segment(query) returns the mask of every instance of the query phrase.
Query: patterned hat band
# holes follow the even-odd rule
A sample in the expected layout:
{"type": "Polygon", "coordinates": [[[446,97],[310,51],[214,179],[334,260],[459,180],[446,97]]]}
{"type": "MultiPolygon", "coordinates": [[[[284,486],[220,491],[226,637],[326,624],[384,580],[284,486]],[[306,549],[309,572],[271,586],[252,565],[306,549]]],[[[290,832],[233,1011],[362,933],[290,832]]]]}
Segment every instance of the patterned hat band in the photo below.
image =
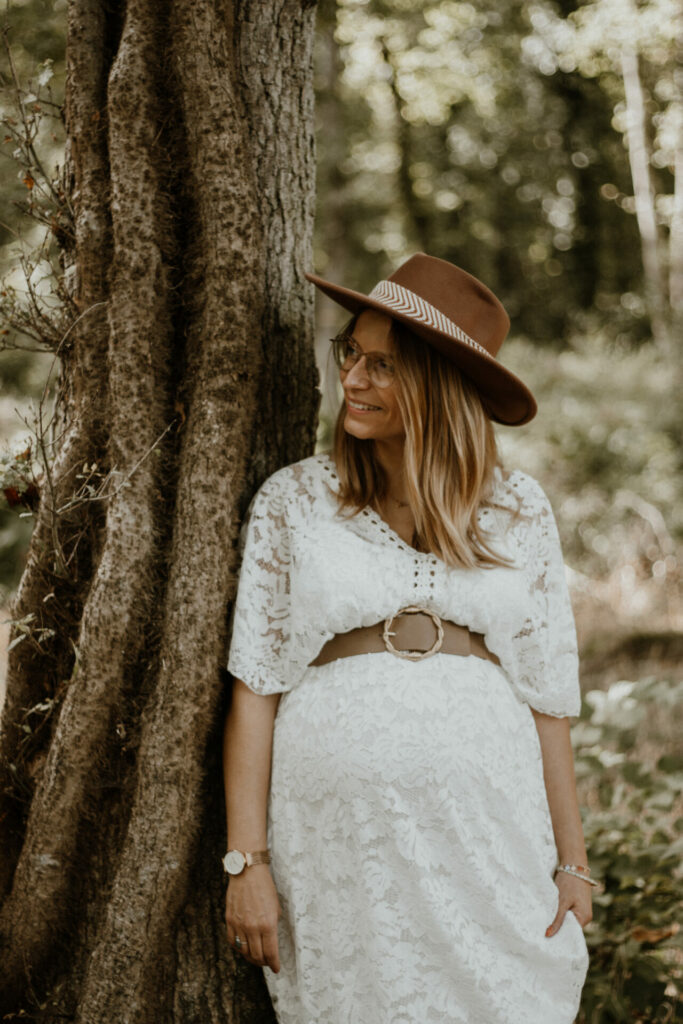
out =
{"type": "Polygon", "coordinates": [[[456,324],[437,309],[431,304],[409,289],[388,280],[382,280],[373,289],[367,297],[380,301],[394,310],[430,327],[434,328],[471,347],[488,358],[492,358],[491,354],[468,335],[456,324]]]}

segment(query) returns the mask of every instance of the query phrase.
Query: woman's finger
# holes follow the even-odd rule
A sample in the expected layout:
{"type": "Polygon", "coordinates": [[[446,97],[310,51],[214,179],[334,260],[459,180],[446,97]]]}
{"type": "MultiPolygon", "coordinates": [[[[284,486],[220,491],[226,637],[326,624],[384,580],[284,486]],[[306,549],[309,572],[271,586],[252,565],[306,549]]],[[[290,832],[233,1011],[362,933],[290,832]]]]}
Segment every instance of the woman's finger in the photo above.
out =
{"type": "Polygon", "coordinates": [[[256,963],[262,967],[264,962],[263,955],[263,951],[260,932],[257,930],[250,930],[248,934],[249,952],[250,958],[256,963]]]}
{"type": "Polygon", "coordinates": [[[550,937],[558,931],[564,919],[568,906],[567,904],[560,902],[558,906],[557,912],[553,920],[545,932],[546,937],[550,937]]]}
{"type": "Polygon", "coordinates": [[[280,970],[280,964],[277,933],[276,928],[265,932],[263,936],[263,951],[265,963],[268,966],[277,974],[280,970]]]}
{"type": "MultiPolygon", "coordinates": [[[[230,946],[237,949],[235,941],[238,934],[237,929],[232,923],[226,921],[226,930],[228,942],[230,946]]],[[[239,937],[241,937],[241,941],[245,941],[243,935],[239,937]]]]}

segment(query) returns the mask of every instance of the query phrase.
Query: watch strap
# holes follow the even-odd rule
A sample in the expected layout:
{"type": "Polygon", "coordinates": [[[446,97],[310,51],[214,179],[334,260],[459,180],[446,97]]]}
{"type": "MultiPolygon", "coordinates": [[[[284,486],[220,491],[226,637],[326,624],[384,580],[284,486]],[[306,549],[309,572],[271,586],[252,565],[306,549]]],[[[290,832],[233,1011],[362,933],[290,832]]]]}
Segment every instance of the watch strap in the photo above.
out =
{"type": "Polygon", "coordinates": [[[244,856],[246,861],[246,866],[250,866],[258,864],[270,864],[270,853],[268,849],[263,851],[251,852],[244,852],[244,856]]]}

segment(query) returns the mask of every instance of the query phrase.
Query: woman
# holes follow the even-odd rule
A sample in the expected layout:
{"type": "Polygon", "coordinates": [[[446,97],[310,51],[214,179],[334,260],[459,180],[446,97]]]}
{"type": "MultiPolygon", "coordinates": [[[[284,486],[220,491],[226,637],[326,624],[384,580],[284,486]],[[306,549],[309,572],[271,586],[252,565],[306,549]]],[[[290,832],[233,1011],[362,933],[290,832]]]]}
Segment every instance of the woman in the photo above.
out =
{"type": "Polygon", "coordinates": [[[537,408],[528,388],[494,358],[510,324],[500,302],[479,281],[449,263],[418,253],[366,296],[308,275],[310,280],[354,315],[334,343],[344,395],[332,454],[306,458],[271,475],[255,496],[248,516],[228,667],[234,678],[232,705],[226,721],[224,755],[228,831],[226,924],[230,943],[252,963],[267,966],[266,978],[279,1024],[422,1024],[433,1021],[480,1024],[571,1024],[576,1014],[588,961],[582,928],[591,918],[591,883],[576,796],[568,717],[580,711],[575,633],[553,513],[539,484],[522,472],[504,473],[498,461],[491,419],[514,426],[531,420],[537,408]]]}

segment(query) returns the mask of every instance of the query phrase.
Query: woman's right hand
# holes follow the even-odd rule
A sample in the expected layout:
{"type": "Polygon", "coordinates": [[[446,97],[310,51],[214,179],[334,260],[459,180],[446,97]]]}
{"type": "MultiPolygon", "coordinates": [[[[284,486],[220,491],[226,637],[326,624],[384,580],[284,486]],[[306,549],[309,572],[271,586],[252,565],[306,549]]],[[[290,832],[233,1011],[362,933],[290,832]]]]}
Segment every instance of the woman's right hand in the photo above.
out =
{"type": "Polygon", "coordinates": [[[277,974],[280,968],[277,934],[277,925],[282,909],[268,864],[247,866],[240,875],[229,876],[226,898],[226,922],[228,937],[231,946],[243,955],[247,961],[258,966],[268,966],[277,974]],[[235,945],[235,937],[240,937],[243,944],[241,948],[235,945]]]}

